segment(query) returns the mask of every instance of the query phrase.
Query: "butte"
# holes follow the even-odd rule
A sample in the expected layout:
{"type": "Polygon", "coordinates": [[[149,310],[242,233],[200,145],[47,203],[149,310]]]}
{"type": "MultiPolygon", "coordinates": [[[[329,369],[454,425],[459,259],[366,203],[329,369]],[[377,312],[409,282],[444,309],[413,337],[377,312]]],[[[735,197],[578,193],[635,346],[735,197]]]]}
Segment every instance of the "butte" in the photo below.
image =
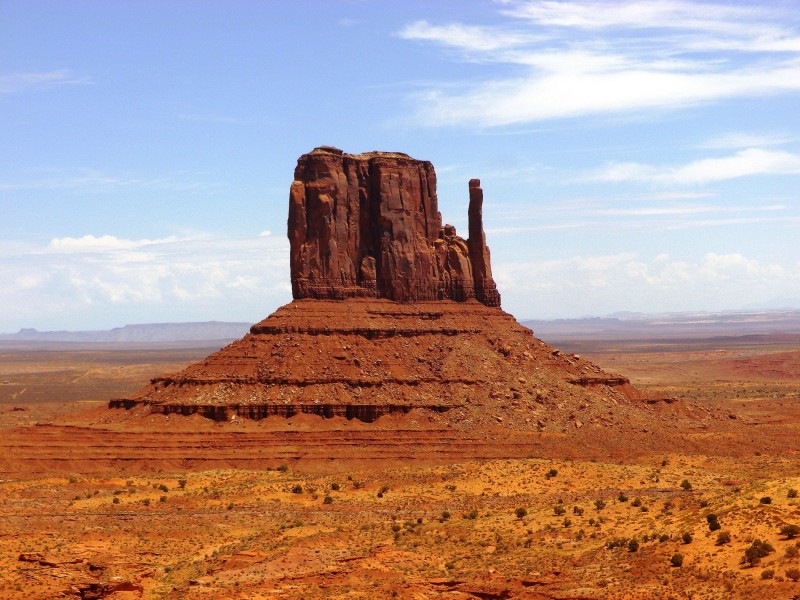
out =
{"type": "Polygon", "coordinates": [[[433,164],[400,153],[378,152],[351,155],[331,147],[320,147],[299,158],[289,196],[288,230],[293,301],[254,326],[246,336],[176,374],[160,376],[131,396],[112,400],[109,406],[136,414],[199,415],[217,421],[284,419],[304,414],[372,423],[389,415],[435,421],[439,427],[472,432],[497,429],[576,435],[614,426],[617,433],[640,431],[660,419],[676,418],[665,413],[665,402],[645,398],[625,377],[608,373],[581,357],[563,353],[545,343],[501,309],[482,223],[483,193],[478,179],[469,180],[468,239],[458,236],[454,227],[441,223],[433,164]]]}

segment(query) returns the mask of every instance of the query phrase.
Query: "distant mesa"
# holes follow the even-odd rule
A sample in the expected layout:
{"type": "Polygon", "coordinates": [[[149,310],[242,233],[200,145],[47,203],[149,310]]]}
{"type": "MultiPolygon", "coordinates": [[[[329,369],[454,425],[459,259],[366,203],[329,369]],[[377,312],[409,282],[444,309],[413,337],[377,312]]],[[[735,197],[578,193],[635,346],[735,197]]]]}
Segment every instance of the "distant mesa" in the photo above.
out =
{"type": "Polygon", "coordinates": [[[500,297],[492,276],[489,250],[486,244],[482,220],[483,193],[478,178],[469,181],[469,239],[463,240],[452,225],[443,225],[438,207],[435,170],[430,162],[416,160],[402,153],[376,152],[352,155],[330,147],[321,147],[299,158],[291,188],[288,227],[291,250],[291,279],[294,298],[336,299],[353,298],[384,298],[400,302],[443,300],[465,301],[473,298],[490,307],[500,307],[500,297]]]}
{"type": "Polygon", "coordinates": [[[494,281],[482,221],[483,194],[478,179],[469,181],[469,238],[459,238],[453,226],[441,224],[433,165],[401,153],[377,152],[351,155],[330,147],[320,147],[299,158],[290,190],[288,226],[293,301],[251,328],[247,335],[179,373],[160,376],[130,397],[111,400],[110,407],[160,414],[200,415],[219,421],[241,418],[260,419],[308,414],[372,422],[386,415],[402,415],[418,409],[443,420],[451,427],[473,430],[499,426],[529,431],[578,429],[584,425],[611,426],[616,422],[608,407],[645,406],[644,397],[622,376],[610,374],[578,356],[562,353],[539,340],[500,308],[500,297],[494,281]]]}

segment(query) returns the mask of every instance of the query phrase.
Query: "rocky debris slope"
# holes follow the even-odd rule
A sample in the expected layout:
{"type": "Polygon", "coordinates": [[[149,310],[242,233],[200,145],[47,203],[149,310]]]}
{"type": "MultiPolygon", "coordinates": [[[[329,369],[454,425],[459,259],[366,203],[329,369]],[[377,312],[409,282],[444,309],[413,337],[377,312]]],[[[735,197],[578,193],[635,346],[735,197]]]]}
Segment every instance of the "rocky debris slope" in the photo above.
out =
{"type": "Polygon", "coordinates": [[[111,407],[131,408],[142,403],[158,414],[199,414],[215,420],[311,414],[327,417],[341,416],[371,422],[382,416],[423,408],[443,414],[448,421],[466,423],[504,423],[514,428],[537,429],[568,424],[577,428],[588,422],[610,422],[607,409],[642,403],[642,399],[625,377],[609,374],[578,356],[564,354],[532,336],[532,331],[518,324],[511,315],[473,300],[462,304],[451,301],[400,303],[384,300],[352,299],[346,301],[306,300],[292,302],[251,328],[251,333],[179,373],[158,377],[132,397],[111,401],[111,407]]]}

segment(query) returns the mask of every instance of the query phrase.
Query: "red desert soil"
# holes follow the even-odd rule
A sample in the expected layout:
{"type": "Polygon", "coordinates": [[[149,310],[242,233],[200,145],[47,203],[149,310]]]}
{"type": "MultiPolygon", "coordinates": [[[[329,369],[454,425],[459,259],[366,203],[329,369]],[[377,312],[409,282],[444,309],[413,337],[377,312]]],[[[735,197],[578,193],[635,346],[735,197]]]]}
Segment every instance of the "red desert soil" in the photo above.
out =
{"type": "MultiPolygon", "coordinates": [[[[2,404],[0,543],[0,598],[104,597],[109,598],[438,598],[791,598],[800,588],[791,578],[800,566],[797,544],[780,529],[800,522],[800,505],[792,490],[800,490],[796,364],[800,350],[765,343],[751,347],[716,347],[703,352],[659,343],[640,353],[634,347],[582,348],[583,355],[612,370],[630,373],[634,383],[648,394],[674,393],[699,414],[722,414],[725,418],[701,418],[694,429],[673,428],[669,438],[611,427],[516,432],[500,427],[471,434],[442,420],[446,414],[421,410],[381,417],[372,423],[311,415],[217,422],[198,416],[152,415],[142,418],[118,408],[119,417],[103,424],[105,407],[48,424],[14,428],[15,402],[2,404]],[[739,562],[755,539],[766,540],[774,550],[753,565],[739,562]],[[706,516],[716,514],[721,529],[711,531],[706,516]],[[731,540],[718,545],[719,532],[728,532],[731,540]],[[682,567],[670,564],[676,553],[683,556],[682,567]]],[[[4,363],[6,380],[44,366],[32,354],[12,367],[4,363]]],[[[132,365],[129,351],[103,352],[108,367],[132,365]]],[[[80,370],[82,358],[63,351],[57,362],[80,370]]],[[[118,396],[135,387],[121,380],[118,396]]],[[[85,396],[92,397],[90,379],[83,379],[85,396]]]]}

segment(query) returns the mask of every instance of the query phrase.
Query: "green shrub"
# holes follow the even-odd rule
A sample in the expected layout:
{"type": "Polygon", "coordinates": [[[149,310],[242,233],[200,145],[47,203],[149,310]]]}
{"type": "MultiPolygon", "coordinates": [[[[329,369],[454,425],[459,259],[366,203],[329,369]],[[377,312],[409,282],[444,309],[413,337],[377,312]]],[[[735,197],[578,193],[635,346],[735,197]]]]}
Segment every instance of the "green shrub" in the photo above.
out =
{"type": "Polygon", "coordinates": [[[797,498],[798,496],[798,490],[793,488],[788,490],[787,495],[788,498],[797,498]]]}
{"type": "Polygon", "coordinates": [[[759,563],[760,559],[775,551],[770,542],[757,539],[752,542],[751,546],[746,549],[740,561],[743,564],[747,564],[753,566],[759,563]]]}
{"type": "Polygon", "coordinates": [[[527,514],[527,510],[523,507],[518,507],[515,511],[515,512],[517,519],[521,519],[525,517],[527,514]]]}
{"type": "Polygon", "coordinates": [[[768,496],[764,496],[759,500],[761,504],[771,504],[772,500],[772,498],[768,496]]]}
{"type": "Polygon", "coordinates": [[[774,570],[772,569],[767,569],[761,572],[761,579],[767,580],[768,579],[773,579],[774,575],[774,570]]]}
{"type": "Polygon", "coordinates": [[[800,526],[793,524],[788,524],[781,527],[780,533],[784,535],[789,539],[793,539],[798,535],[800,535],[800,526]]]}
{"type": "Polygon", "coordinates": [[[728,544],[731,540],[731,534],[727,531],[722,531],[717,535],[716,545],[721,545],[728,544]]]}
{"type": "Polygon", "coordinates": [[[676,553],[671,557],[670,562],[673,567],[681,567],[684,561],[684,557],[681,553],[676,553]]]}
{"type": "Polygon", "coordinates": [[[296,484],[291,488],[292,493],[297,494],[301,494],[303,493],[303,489],[301,485],[300,484],[296,484]]]}
{"type": "Polygon", "coordinates": [[[785,572],[787,578],[793,580],[791,581],[797,582],[800,578],[800,569],[796,568],[788,568],[785,572]]]}
{"type": "Polygon", "coordinates": [[[689,544],[692,542],[693,538],[691,534],[692,533],[686,532],[682,534],[682,540],[684,544],[689,544]]]}
{"type": "Polygon", "coordinates": [[[630,552],[634,552],[638,551],[639,547],[639,543],[638,542],[635,538],[631,538],[628,543],[627,547],[630,552]]]}
{"type": "Polygon", "coordinates": [[[680,487],[686,491],[690,491],[692,488],[692,484],[687,480],[689,479],[685,479],[681,482],[680,487]]]}
{"type": "Polygon", "coordinates": [[[332,504],[333,502],[333,498],[330,496],[325,495],[323,502],[325,504],[332,504]]]}

